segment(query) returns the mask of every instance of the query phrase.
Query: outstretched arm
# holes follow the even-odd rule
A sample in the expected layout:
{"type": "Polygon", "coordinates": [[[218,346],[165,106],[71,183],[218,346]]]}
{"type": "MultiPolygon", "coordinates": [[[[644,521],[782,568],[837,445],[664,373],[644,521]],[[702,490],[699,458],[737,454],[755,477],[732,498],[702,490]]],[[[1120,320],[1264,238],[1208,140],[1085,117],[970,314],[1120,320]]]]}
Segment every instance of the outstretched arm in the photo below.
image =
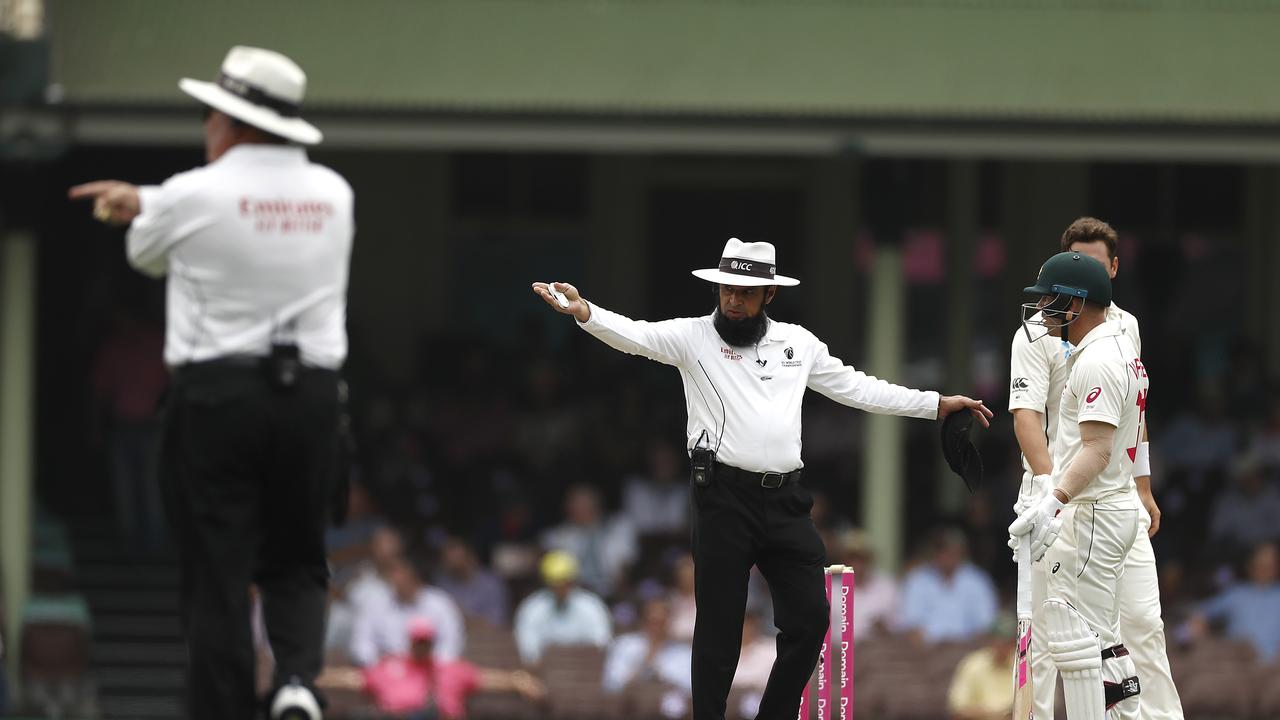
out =
{"type": "Polygon", "coordinates": [[[695,319],[687,318],[655,322],[637,321],[588,303],[573,285],[559,282],[553,283],[555,290],[563,293],[568,302],[567,306],[561,306],[552,293],[550,283],[533,283],[533,291],[559,313],[573,316],[583,329],[615,349],[681,368],[691,363],[690,347],[696,331],[695,319]]]}
{"type": "Polygon", "coordinates": [[[539,700],[546,696],[546,686],[530,673],[524,670],[518,670],[509,672],[500,670],[483,668],[479,670],[479,688],[488,691],[513,691],[530,700],[539,700]]]}
{"type": "Polygon", "coordinates": [[[97,181],[74,186],[67,192],[71,200],[93,199],[94,203],[94,217],[110,225],[129,225],[126,250],[129,261],[140,272],[153,277],[163,276],[168,271],[168,252],[180,238],[179,220],[173,209],[177,191],[173,178],[162,186],[139,187],[122,181],[113,180],[97,181]]]}

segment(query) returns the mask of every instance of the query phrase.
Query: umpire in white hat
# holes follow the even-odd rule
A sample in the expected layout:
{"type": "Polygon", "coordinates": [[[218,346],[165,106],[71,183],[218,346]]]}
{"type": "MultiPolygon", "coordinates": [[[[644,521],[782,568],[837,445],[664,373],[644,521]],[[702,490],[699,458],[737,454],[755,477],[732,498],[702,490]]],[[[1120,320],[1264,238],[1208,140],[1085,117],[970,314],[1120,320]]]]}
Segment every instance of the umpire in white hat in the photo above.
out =
{"type": "Polygon", "coordinates": [[[139,187],[112,179],[72,187],[70,197],[94,199],[94,215],[106,224],[127,225],[127,257],[136,270],[154,277],[167,276],[167,321],[164,355],[175,381],[166,413],[160,475],[182,562],[182,611],[188,649],[188,717],[224,720],[257,716],[248,585],[260,586],[267,630],[277,665],[271,717],[314,720],[321,715],[312,684],[321,667],[328,579],[324,541],[331,495],[339,481],[341,368],[348,350],[345,323],[349,260],[354,233],[352,189],[339,174],[311,162],[302,146],[320,143],[322,132],[299,116],[307,77],[292,60],[274,51],[234,46],[213,83],[183,78],[179,88],[205,105],[204,129],[207,165],[171,177],[161,185],[139,187]]]}
{"type": "Polygon", "coordinates": [[[684,385],[688,415],[686,445],[690,453],[697,613],[693,643],[693,707],[695,720],[723,720],[730,687],[739,658],[749,571],[757,565],[769,583],[778,630],[778,655],[759,707],[758,718],[796,718],[802,690],[814,668],[829,618],[823,578],[826,551],[809,514],[813,499],[801,485],[801,408],[806,389],[812,389],[840,403],[873,412],[931,419],[969,410],[985,425],[991,413],[979,400],[909,389],[863,374],[830,355],[827,346],[802,326],[772,320],[765,311],[781,286],[796,286],[799,280],[779,274],[772,244],[730,239],[717,267],[692,271],[696,277],[717,284],[717,307],[708,315],[655,322],[635,321],[586,301],[572,284],[534,283],[533,290],[559,312],[574,316],[582,328],[613,348],[679,368],[684,385]]]}

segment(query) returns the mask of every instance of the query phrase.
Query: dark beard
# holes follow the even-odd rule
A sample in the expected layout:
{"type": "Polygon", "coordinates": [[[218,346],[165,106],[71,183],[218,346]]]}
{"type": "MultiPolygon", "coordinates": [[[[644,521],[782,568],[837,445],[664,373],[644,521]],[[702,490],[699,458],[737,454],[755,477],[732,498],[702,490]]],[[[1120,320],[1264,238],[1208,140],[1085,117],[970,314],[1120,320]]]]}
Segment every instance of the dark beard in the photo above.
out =
{"type": "Polygon", "coordinates": [[[713,325],[720,336],[729,346],[743,348],[755,346],[765,336],[768,323],[767,313],[763,307],[757,315],[739,320],[733,320],[723,315],[717,306],[713,316],[713,325]]]}

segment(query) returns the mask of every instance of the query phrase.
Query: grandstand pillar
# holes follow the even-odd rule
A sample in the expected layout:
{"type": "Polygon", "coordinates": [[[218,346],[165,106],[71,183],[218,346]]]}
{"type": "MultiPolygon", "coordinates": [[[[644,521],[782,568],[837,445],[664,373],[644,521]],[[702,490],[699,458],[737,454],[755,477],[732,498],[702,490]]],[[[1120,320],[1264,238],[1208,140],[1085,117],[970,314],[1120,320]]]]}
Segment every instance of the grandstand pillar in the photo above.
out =
{"type": "Polygon", "coordinates": [[[586,252],[584,277],[577,279],[585,296],[607,296],[609,305],[624,313],[639,317],[649,317],[648,295],[649,279],[646,237],[645,191],[649,176],[649,161],[646,157],[633,155],[598,155],[591,158],[591,214],[589,220],[590,231],[584,247],[586,252]]]}
{"type": "Polygon", "coordinates": [[[18,678],[21,619],[30,584],[33,460],[35,323],[36,287],[36,247],[34,237],[27,232],[11,232],[6,236],[0,236],[0,581],[3,591],[6,646],[5,666],[14,696],[19,694],[18,678]]]}
{"type": "MultiPolygon", "coordinates": [[[[868,412],[865,442],[863,481],[863,522],[880,566],[887,572],[896,572],[901,565],[903,536],[901,531],[903,519],[905,436],[904,418],[868,412]]],[[[898,378],[903,376],[904,332],[906,297],[899,247],[883,245],[878,247],[870,277],[867,323],[866,364],[869,373],[881,378],[898,378]]]]}
{"type": "MultiPolygon", "coordinates": [[[[947,167],[947,229],[945,249],[946,275],[945,314],[947,318],[945,341],[945,359],[942,391],[946,394],[970,394],[973,388],[972,357],[975,349],[973,341],[975,281],[974,259],[979,221],[979,176],[977,162],[972,160],[952,160],[947,167]]],[[[938,506],[945,515],[958,516],[964,509],[966,490],[939,455],[938,506]]]]}
{"type": "Polygon", "coordinates": [[[1246,289],[1248,301],[1243,309],[1248,335],[1258,342],[1267,377],[1280,377],[1280,317],[1272,310],[1280,300],[1280,295],[1273,280],[1280,271],[1280,252],[1276,249],[1280,240],[1280,212],[1275,211],[1280,200],[1280,174],[1273,167],[1260,165],[1248,168],[1245,191],[1244,230],[1246,289]]]}
{"type": "Polygon", "coordinates": [[[858,315],[854,251],[861,207],[860,176],[857,161],[849,155],[817,160],[808,191],[808,245],[802,255],[806,260],[800,295],[806,299],[806,324],[827,343],[832,354],[843,359],[847,363],[858,364],[853,352],[857,344],[856,331],[858,315]]]}

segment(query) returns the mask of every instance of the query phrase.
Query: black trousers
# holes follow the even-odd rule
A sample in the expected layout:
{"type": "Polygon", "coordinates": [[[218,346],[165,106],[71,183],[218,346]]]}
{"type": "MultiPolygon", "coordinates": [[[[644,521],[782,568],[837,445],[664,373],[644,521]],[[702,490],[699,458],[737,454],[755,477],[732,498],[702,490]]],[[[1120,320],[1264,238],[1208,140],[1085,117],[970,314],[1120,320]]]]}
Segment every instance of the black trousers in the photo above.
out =
{"type": "Polygon", "coordinates": [[[797,715],[801,694],[814,668],[829,621],[829,609],[824,584],[825,548],[809,514],[813,498],[796,482],[772,490],[754,483],[717,477],[707,486],[693,486],[693,543],[697,613],[694,633],[692,670],[693,714],[695,720],[724,720],[727,698],[740,655],[749,572],[755,564],[769,583],[777,629],[777,659],[772,670],[756,717],[765,720],[793,720],[797,715]]]}
{"type": "Polygon", "coordinates": [[[188,648],[188,717],[195,719],[255,718],[258,712],[250,622],[249,583],[260,587],[266,627],[276,661],[275,680],[277,686],[296,676],[309,687],[321,669],[328,580],[324,540],[330,495],[337,475],[339,398],[337,372],[305,369],[291,392],[272,389],[262,368],[214,363],[184,367],[177,374],[165,417],[160,475],[167,509],[182,562],[182,620],[188,648]]]}

